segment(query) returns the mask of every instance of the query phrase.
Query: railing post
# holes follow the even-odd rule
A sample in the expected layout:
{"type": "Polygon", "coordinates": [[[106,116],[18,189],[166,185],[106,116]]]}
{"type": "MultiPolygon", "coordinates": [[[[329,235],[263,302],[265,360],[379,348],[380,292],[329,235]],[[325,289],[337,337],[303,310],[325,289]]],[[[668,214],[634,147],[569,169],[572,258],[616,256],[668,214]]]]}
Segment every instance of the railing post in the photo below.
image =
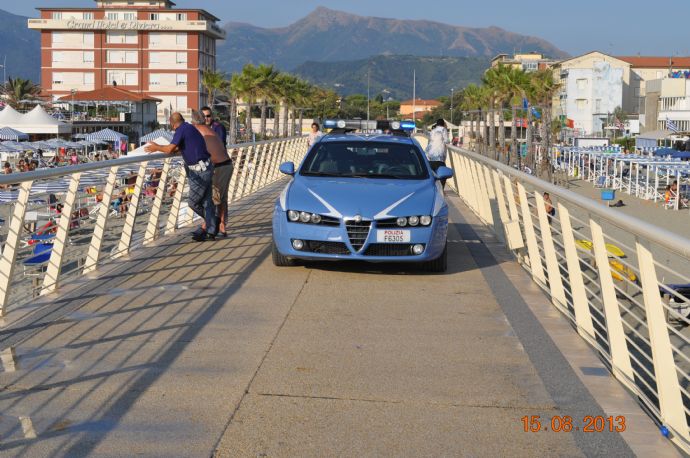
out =
{"type": "Polygon", "coordinates": [[[251,174],[255,166],[252,161],[254,160],[256,147],[254,146],[249,146],[246,151],[244,158],[243,175],[243,179],[241,189],[238,197],[242,198],[248,193],[244,191],[247,191],[251,185],[250,180],[251,174]]]}
{"type": "Polygon", "coordinates": [[[111,209],[110,206],[112,200],[112,196],[117,178],[117,172],[119,167],[113,166],[110,170],[103,193],[103,197],[101,201],[93,234],[83,269],[84,274],[95,271],[100,258],[100,252],[107,223],[108,215],[111,209]]]}
{"type": "Polygon", "coordinates": [[[565,291],[563,286],[560,268],[555,249],[550,223],[546,211],[544,198],[537,190],[534,193],[537,209],[544,252],[548,274],[548,283],[553,304],[557,307],[567,309],[565,291]]]}
{"type": "Polygon", "coordinates": [[[241,148],[236,148],[233,153],[234,157],[232,157],[233,163],[233,170],[229,184],[228,191],[228,204],[232,203],[234,199],[238,185],[242,156],[241,148]]]}
{"type": "Polygon", "coordinates": [[[590,227],[593,243],[593,248],[598,271],[602,298],[604,308],[612,365],[612,373],[631,389],[635,387],[634,377],[618,302],[616,295],[610,268],[607,249],[605,243],[601,226],[590,218],[590,227]]]}
{"type": "Polygon", "coordinates": [[[510,212],[510,217],[511,221],[519,221],[519,214],[517,208],[516,200],[514,191],[513,184],[508,176],[503,177],[504,182],[504,186],[506,190],[508,205],[510,212]]]}
{"type": "Polygon", "coordinates": [[[272,171],[272,163],[274,159],[274,151],[275,143],[268,143],[264,151],[264,155],[263,168],[261,174],[261,178],[259,184],[259,189],[263,188],[270,183],[270,175],[272,171]]]}
{"type": "Polygon", "coordinates": [[[468,203],[475,213],[475,214],[480,215],[480,187],[476,175],[474,165],[474,160],[467,157],[464,157],[465,166],[466,172],[465,172],[468,179],[468,189],[470,192],[468,203]]]}
{"type": "Polygon", "coordinates": [[[184,168],[180,168],[178,178],[176,179],[177,185],[175,190],[171,207],[166,226],[165,234],[168,235],[173,233],[177,230],[183,192],[186,182],[186,172],[184,168]]]}
{"type": "Polygon", "coordinates": [[[690,443],[690,439],[677,370],[661,297],[653,257],[650,251],[638,242],[637,249],[639,268],[653,363],[662,422],[673,432],[675,436],[679,436],[686,444],[690,443]]]}
{"type": "Polygon", "coordinates": [[[527,196],[524,186],[519,181],[517,185],[523,221],[523,226],[527,243],[530,270],[534,280],[538,284],[546,286],[546,281],[544,273],[543,266],[534,229],[534,225],[532,215],[527,196]]]}
{"type": "Polygon", "coordinates": [[[31,188],[33,183],[32,181],[27,181],[20,184],[18,199],[14,205],[14,209],[10,223],[9,230],[0,261],[0,317],[5,316],[5,308],[9,301],[11,284],[14,273],[18,245],[23,228],[25,215],[31,188]]]}
{"type": "Polygon", "coordinates": [[[251,194],[260,189],[260,184],[262,179],[262,175],[264,170],[265,162],[268,146],[267,144],[257,145],[257,152],[255,161],[255,165],[252,176],[250,189],[248,194],[251,194]]]}
{"type": "Polygon", "coordinates": [[[122,235],[113,258],[116,259],[125,255],[129,252],[138,207],[148,162],[142,162],[140,165],[133,193],[131,195],[131,199],[128,206],[126,217],[122,232],[122,235]]]}
{"type": "Polygon", "coordinates": [[[571,221],[568,209],[560,203],[557,203],[558,208],[563,241],[568,269],[568,276],[576,322],[579,334],[589,342],[594,343],[596,339],[592,318],[585,289],[583,275],[580,266],[580,260],[578,255],[571,221]]]}
{"type": "Polygon", "coordinates": [[[505,196],[502,188],[500,175],[497,170],[493,170],[492,173],[494,188],[496,199],[496,204],[498,207],[498,212],[500,220],[500,227],[496,229],[496,234],[501,242],[505,243],[505,224],[510,221],[505,204],[505,196]]]}
{"type": "Polygon", "coordinates": [[[458,176],[461,172],[458,169],[455,164],[457,160],[454,156],[456,152],[448,148],[448,152],[449,164],[451,168],[452,168],[454,172],[452,182],[457,193],[462,196],[462,195],[458,181],[458,176]]]}
{"type": "Polygon", "coordinates": [[[164,162],[160,177],[158,181],[158,186],[152,207],[143,243],[145,245],[151,244],[158,237],[159,229],[160,212],[165,194],[167,181],[172,158],[166,158],[164,162]]]}
{"type": "Polygon", "coordinates": [[[59,222],[56,236],[54,242],[43,283],[42,289],[40,294],[45,295],[56,291],[58,287],[58,282],[61,271],[67,238],[71,223],[72,212],[78,189],[81,173],[73,173],[71,179],[59,222]]]}

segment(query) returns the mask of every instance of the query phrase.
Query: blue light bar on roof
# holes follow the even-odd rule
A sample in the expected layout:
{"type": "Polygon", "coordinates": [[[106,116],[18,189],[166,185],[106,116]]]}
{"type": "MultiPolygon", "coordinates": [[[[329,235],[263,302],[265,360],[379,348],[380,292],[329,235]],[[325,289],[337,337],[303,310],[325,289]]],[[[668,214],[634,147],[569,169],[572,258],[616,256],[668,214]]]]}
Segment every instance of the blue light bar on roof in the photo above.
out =
{"type": "Polygon", "coordinates": [[[400,128],[403,130],[414,130],[416,127],[415,123],[411,121],[401,121],[400,124],[400,128]]]}
{"type": "Polygon", "coordinates": [[[333,128],[337,127],[337,120],[324,120],[323,123],[323,127],[326,128],[333,128]]]}

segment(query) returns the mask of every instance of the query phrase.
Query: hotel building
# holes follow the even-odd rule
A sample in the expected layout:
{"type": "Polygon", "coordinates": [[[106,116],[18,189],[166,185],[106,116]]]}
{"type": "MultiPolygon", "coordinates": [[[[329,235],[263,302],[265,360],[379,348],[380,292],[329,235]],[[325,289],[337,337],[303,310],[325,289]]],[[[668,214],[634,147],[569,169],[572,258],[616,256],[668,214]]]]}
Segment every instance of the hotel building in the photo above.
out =
{"type": "Polygon", "coordinates": [[[41,32],[41,85],[45,94],[57,99],[77,91],[96,91],[113,86],[140,94],[154,97],[162,101],[157,108],[157,121],[164,123],[171,109],[189,115],[192,110],[203,106],[206,95],[201,83],[201,72],[207,69],[216,70],[216,40],[225,38],[225,31],[217,25],[218,18],[201,9],[177,9],[171,0],[96,0],[95,8],[39,8],[40,19],[29,19],[28,27],[41,32]]]}

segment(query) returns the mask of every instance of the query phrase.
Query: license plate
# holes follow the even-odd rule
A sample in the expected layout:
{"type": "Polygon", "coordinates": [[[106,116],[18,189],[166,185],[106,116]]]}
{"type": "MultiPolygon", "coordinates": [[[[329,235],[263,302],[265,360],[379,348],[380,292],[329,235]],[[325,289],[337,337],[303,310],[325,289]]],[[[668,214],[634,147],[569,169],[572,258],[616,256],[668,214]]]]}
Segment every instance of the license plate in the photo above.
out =
{"type": "Polygon", "coordinates": [[[377,243],[403,243],[410,242],[411,238],[410,230],[387,229],[385,230],[377,230],[377,243]]]}

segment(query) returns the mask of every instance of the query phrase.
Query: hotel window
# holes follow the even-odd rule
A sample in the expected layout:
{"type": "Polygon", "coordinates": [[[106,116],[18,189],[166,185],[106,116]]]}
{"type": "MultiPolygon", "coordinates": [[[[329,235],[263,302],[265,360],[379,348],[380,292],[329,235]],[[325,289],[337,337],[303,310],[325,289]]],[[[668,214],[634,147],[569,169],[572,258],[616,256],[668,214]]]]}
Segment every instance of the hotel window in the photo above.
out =
{"type": "Polygon", "coordinates": [[[160,53],[156,52],[151,52],[149,55],[149,63],[152,64],[156,64],[160,63],[160,53]]]}
{"type": "Polygon", "coordinates": [[[600,113],[601,111],[601,99],[596,99],[595,102],[595,111],[596,113],[600,113]]]}
{"type": "Polygon", "coordinates": [[[92,12],[84,12],[83,15],[83,19],[86,20],[93,20],[94,18],[94,16],[92,12]]]}
{"type": "Polygon", "coordinates": [[[95,84],[94,73],[84,73],[84,81],[83,79],[84,85],[93,85],[95,84]]]}
{"type": "Polygon", "coordinates": [[[178,21],[186,21],[187,19],[187,14],[185,13],[177,13],[177,15],[176,17],[178,21]]]}
{"type": "Polygon", "coordinates": [[[187,46],[187,34],[185,33],[177,33],[176,36],[176,44],[179,46],[187,46]]]}
{"type": "Polygon", "coordinates": [[[52,81],[53,85],[59,85],[64,84],[64,74],[62,73],[53,73],[52,77],[52,81]]]}
{"type": "Polygon", "coordinates": [[[176,99],[176,108],[179,110],[186,110],[187,108],[187,96],[177,96],[176,99]]]}
{"type": "Polygon", "coordinates": [[[116,44],[136,44],[138,41],[138,37],[136,31],[108,31],[106,35],[106,39],[107,43],[116,44]]]}
{"type": "Polygon", "coordinates": [[[586,89],[587,85],[587,79],[577,79],[577,82],[576,80],[578,90],[582,90],[586,89]]]}
{"type": "Polygon", "coordinates": [[[159,86],[161,82],[160,74],[150,74],[149,77],[149,82],[150,86],[159,86]]]}
{"type": "Polygon", "coordinates": [[[90,51],[83,53],[83,62],[86,63],[93,63],[94,61],[94,52],[90,51]]]}
{"type": "Polygon", "coordinates": [[[118,20],[119,18],[119,14],[116,12],[108,12],[106,18],[109,20],[118,20]]]}
{"type": "Polygon", "coordinates": [[[150,20],[155,20],[155,21],[159,20],[160,16],[159,13],[151,13],[149,17],[150,17],[150,20]]]}
{"type": "Polygon", "coordinates": [[[129,72],[125,73],[125,85],[132,86],[134,86],[138,84],[138,76],[136,72],[129,72]]]}
{"type": "Polygon", "coordinates": [[[52,43],[55,44],[60,44],[64,43],[64,34],[61,32],[52,32],[52,43]]]}
{"type": "Polygon", "coordinates": [[[94,45],[94,36],[93,32],[84,32],[82,36],[82,40],[83,44],[87,47],[93,47],[94,45]]]}
{"type": "Polygon", "coordinates": [[[160,41],[160,35],[155,33],[151,33],[150,35],[149,33],[149,46],[154,47],[159,47],[161,42],[160,41]]]}
{"type": "Polygon", "coordinates": [[[55,20],[61,20],[62,18],[62,12],[52,12],[51,17],[55,20]]]}
{"type": "Polygon", "coordinates": [[[186,74],[177,74],[176,77],[176,82],[177,86],[186,86],[188,82],[186,74]]]}
{"type": "Polygon", "coordinates": [[[54,51],[53,50],[52,57],[52,62],[55,63],[63,62],[65,60],[64,56],[64,52],[54,51]]]}
{"type": "Polygon", "coordinates": [[[578,111],[579,110],[584,110],[586,109],[587,101],[586,99],[577,99],[576,102],[578,111]]]}
{"type": "Polygon", "coordinates": [[[124,13],[124,20],[137,20],[136,13],[124,13]]]}
{"type": "Polygon", "coordinates": [[[138,63],[137,55],[137,51],[108,51],[107,58],[108,63],[138,63]]]}
{"type": "Polygon", "coordinates": [[[176,55],[176,63],[179,64],[186,64],[187,62],[187,53],[185,52],[177,52],[176,55]]]}

